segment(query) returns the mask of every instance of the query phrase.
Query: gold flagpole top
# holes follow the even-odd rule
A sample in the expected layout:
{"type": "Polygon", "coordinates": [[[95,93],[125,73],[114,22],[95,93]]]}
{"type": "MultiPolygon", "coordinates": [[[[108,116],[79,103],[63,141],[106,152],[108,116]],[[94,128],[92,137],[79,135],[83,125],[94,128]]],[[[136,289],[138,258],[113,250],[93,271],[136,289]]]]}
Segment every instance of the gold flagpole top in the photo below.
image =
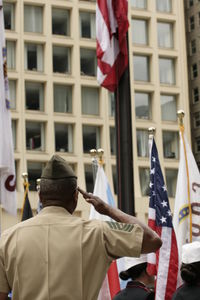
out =
{"type": "Polygon", "coordinates": [[[91,149],[90,151],[90,155],[92,156],[93,159],[97,154],[97,150],[95,149],[91,149]]]}
{"type": "Polygon", "coordinates": [[[41,179],[39,177],[36,181],[36,188],[38,192],[40,188],[40,183],[41,179]]]}
{"type": "Polygon", "coordinates": [[[152,138],[154,137],[156,129],[155,127],[149,127],[148,129],[149,137],[152,138]]]}
{"type": "Polygon", "coordinates": [[[104,150],[101,148],[100,147],[97,151],[97,152],[99,159],[99,164],[102,165],[103,165],[103,158],[104,150]]]}
{"type": "Polygon", "coordinates": [[[178,110],[177,114],[178,118],[179,125],[180,127],[184,127],[183,121],[184,115],[185,117],[185,112],[182,110],[178,110]]]}
{"type": "Polygon", "coordinates": [[[28,182],[28,173],[24,173],[26,172],[22,173],[22,177],[24,180],[24,182],[28,182]]]}

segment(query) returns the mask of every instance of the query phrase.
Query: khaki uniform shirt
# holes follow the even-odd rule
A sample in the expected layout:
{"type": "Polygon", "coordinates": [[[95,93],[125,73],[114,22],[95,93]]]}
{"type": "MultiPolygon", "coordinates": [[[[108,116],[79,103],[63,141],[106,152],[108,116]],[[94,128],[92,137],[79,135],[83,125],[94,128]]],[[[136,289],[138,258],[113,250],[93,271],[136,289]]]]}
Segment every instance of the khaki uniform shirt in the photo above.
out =
{"type": "Polygon", "coordinates": [[[104,222],[96,220],[91,220],[87,221],[69,214],[64,208],[52,206],[41,209],[43,210],[38,215],[28,220],[20,223],[6,231],[2,236],[0,242],[0,292],[8,293],[12,288],[13,295],[12,300],[96,300],[103,280],[105,276],[110,263],[115,258],[126,256],[140,256],[143,237],[143,230],[139,225],[125,224],[113,222],[104,222]]]}

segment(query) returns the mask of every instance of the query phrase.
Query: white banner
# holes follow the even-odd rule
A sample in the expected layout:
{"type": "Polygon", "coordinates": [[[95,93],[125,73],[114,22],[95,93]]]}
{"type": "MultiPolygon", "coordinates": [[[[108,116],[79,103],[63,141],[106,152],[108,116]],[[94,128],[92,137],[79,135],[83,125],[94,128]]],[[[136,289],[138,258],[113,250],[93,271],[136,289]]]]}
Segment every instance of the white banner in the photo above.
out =
{"type": "Polygon", "coordinates": [[[13,147],[12,133],[11,122],[11,118],[9,108],[9,89],[7,73],[6,54],[5,40],[4,27],[4,20],[2,4],[2,0],[0,0],[0,202],[6,210],[10,213],[15,215],[17,206],[16,203],[16,194],[15,187],[16,183],[15,172],[14,158],[13,147]]]}
{"type": "Polygon", "coordinates": [[[189,144],[184,133],[183,136],[185,143],[185,150],[183,140],[180,133],[180,159],[179,168],[175,201],[174,214],[173,222],[177,240],[179,252],[179,256],[181,259],[182,245],[189,242],[190,242],[190,226],[189,203],[189,198],[190,198],[192,217],[192,241],[196,240],[200,241],[200,174],[195,160],[189,144]],[[187,170],[186,159],[188,166],[188,175],[187,170]],[[189,188],[189,197],[188,194],[188,186],[189,188]]]}

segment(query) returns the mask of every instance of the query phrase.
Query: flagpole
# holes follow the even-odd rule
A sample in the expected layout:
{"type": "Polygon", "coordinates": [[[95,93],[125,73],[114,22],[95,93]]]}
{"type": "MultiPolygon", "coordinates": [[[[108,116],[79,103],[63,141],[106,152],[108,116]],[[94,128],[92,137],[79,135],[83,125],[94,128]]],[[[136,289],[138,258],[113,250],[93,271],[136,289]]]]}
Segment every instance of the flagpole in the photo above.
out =
{"type": "Polygon", "coordinates": [[[179,122],[179,127],[181,135],[182,140],[183,142],[184,154],[186,166],[187,181],[187,185],[188,201],[189,209],[190,227],[190,244],[192,241],[192,211],[191,206],[190,189],[190,184],[189,171],[187,158],[185,141],[184,136],[184,128],[183,119],[185,115],[184,111],[183,110],[179,110],[177,113],[178,118],[179,122]]]}
{"type": "Polygon", "coordinates": [[[148,128],[149,138],[149,159],[151,156],[151,152],[152,144],[156,129],[155,127],[150,127],[148,128]]]}
{"type": "MultiPolygon", "coordinates": [[[[117,184],[118,188],[117,192],[118,198],[118,207],[123,211],[131,215],[135,215],[134,191],[133,158],[132,133],[131,99],[130,84],[130,78],[129,63],[126,69],[121,77],[115,93],[115,120],[117,148],[116,161],[117,159],[117,184]]],[[[128,44],[128,36],[127,38],[127,46],[128,44]]]]}
{"type": "Polygon", "coordinates": [[[22,177],[24,181],[23,180],[24,192],[24,198],[23,205],[21,211],[21,221],[22,219],[23,213],[25,204],[26,198],[28,191],[28,173],[22,173],[22,177]]]}
{"type": "Polygon", "coordinates": [[[99,158],[99,162],[98,162],[100,166],[103,166],[103,158],[104,150],[101,148],[100,147],[97,151],[98,156],[99,158]]]}
{"type": "Polygon", "coordinates": [[[98,164],[96,156],[97,156],[97,150],[95,149],[91,149],[90,152],[90,154],[92,158],[92,163],[93,179],[93,183],[95,184],[97,170],[98,168],[98,164]]]}

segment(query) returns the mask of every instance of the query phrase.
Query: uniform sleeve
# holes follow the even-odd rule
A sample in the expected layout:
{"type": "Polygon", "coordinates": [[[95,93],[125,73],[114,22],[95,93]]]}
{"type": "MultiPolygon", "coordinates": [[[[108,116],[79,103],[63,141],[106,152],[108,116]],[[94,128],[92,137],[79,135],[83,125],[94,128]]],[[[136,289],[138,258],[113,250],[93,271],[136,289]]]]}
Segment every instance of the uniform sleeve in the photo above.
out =
{"type": "Polygon", "coordinates": [[[10,288],[8,283],[6,274],[4,261],[3,250],[2,240],[0,240],[0,292],[4,293],[8,293],[10,292],[10,288]]]}
{"type": "Polygon", "coordinates": [[[102,222],[103,230],[103,237],[102,237],[106,253],[111,259],[114,259],[119,258],[124,256],[135,257],[139,257],[141,253],[142,244],[143,238],[143,231],[142,227],[136,224],[129,224],[114,222],[102,222]]]}

